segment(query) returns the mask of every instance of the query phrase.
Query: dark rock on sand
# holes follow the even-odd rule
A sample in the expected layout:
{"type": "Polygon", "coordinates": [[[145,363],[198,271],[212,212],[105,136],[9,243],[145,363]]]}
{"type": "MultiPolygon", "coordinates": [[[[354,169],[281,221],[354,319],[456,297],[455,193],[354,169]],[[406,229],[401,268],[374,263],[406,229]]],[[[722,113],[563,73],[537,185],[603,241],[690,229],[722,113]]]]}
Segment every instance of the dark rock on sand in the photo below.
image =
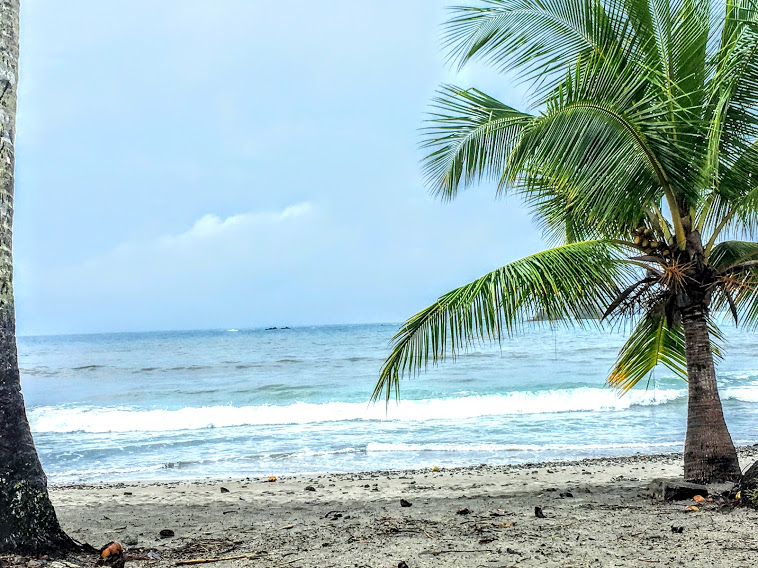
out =
{"type": "Polygon", "coordinates": [[[740,483],[741,503],[754,508],[758,508],[758,460],[750,466],[744,474],[740,483]]]}
{"type": "Polygon", "coordinates": [[[404,499],[401,499],[400,502],[401,507],[411,507],[412,505],[412,503],[411,502],[404,499]]]}
{"type": "Polygon", "coordinates": [[[679,501],[691,499],[698,495],[708,497],[708,488],[704,485],[686,482],[675,479],[663,479],[659,478],[653,480],[648,486],[648,494],[653,498],[664,501],[679,501]]]}

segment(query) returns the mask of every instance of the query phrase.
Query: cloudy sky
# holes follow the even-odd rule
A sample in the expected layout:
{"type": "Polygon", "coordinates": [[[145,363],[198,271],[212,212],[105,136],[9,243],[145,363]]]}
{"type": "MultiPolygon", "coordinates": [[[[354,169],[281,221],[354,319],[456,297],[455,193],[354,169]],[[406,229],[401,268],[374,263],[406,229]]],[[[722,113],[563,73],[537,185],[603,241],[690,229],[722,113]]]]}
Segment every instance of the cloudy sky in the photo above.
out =
{"type": "Polygon", "coordinates": [[[263,2],[255,0],[25,0],[22,7],[21,78],[18,119],[15,242],[17,319],[19,334],[38,334],[399,321],[424,307],[440,294],[542,246],[540,235],[516,199],[495,200],[492,187],[472,189],[450,205],[431,199],[423,185],[419,167],[418,130],[436,88],[442,81],[480,88],[515,106],[523,106],[523,90],[511,79],[477,65],[458,73],[446,63],[440,43],[440,25],[446,17],[446,0],[340,0],[263,2]]]}

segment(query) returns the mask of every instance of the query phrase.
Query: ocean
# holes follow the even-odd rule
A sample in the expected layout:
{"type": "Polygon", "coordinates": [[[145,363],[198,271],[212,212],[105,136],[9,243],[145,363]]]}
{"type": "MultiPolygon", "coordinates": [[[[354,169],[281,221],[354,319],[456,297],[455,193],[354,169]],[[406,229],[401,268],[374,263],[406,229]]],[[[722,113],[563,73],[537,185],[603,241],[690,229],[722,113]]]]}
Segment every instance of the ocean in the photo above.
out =
{"type": "MultiPolygon", "coordinates": [[[[686,384],[661,366],[649,382],[620,397],[603,383],[624,339],[623,332],[530,327],[521,335],[498,344],[478,346],[455,361],[447,361],[401,383],[401,402],[369,404],[369,398],[398,323],[269,329],[254,329],[18,337],[22,386],[37,447],[50,483],[216,478],[506,463],[682,451],[686,423],[686,384]]],[[[728,347],[717,371],[727,423],[736,444],[758,443],[758,347],[755,334],[723,325],[728,347]]]]}

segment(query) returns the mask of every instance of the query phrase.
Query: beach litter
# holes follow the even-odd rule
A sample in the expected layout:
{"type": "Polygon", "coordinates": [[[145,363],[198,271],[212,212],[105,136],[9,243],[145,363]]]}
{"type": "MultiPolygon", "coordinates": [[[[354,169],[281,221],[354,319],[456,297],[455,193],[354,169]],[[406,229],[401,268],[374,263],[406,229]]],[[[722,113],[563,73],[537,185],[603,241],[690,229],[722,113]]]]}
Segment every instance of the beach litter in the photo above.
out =
{"type": "Polygon", "coordinates": [[[99,552],[98,565],[106,565],[112,568],[123,568],[125,563],[123,546],[119,542],[112,541],[102,547],[99,552]]]}

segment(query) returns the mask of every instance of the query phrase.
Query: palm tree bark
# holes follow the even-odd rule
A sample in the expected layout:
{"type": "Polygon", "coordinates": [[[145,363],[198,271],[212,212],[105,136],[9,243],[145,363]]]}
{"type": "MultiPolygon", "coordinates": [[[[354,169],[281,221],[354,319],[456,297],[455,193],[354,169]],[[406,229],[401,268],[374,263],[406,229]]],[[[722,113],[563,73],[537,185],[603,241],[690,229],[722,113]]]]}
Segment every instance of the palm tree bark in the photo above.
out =
{"type": "Polygon", "coordinates": [[[14,146],[19,43],[19,0],[0,0],[0,552],[36,553],[70,549],[77,545],[61,529],[47,492],[47,481],[38,457],[27,418],[20,384],[15,333],[15,315],[13,289],[12,229],[14,184],[14,146]]]}
{"type": "Polygon", "coordinates": [[[710,345],[710,338],[707,322],[705,305],[694,305],[683,311],[683,323],[685,335],[688,381],[688,407],[687,428],[684,455],[684,476],[687,481],[706,483],[738,480],[742,476],[735,448],[725,422],[717,386],[713,356],[710,345]]]}

